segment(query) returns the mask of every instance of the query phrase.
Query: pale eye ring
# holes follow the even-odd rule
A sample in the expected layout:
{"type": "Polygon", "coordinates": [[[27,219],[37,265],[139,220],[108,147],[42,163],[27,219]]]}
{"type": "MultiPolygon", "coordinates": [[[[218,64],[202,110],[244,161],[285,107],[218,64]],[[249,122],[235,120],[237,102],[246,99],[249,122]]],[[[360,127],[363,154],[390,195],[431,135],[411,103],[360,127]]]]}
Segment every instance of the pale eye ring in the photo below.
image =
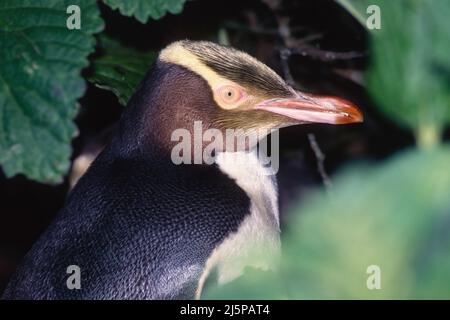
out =
{"type": "Polygon", "coordinates": [[[244,94],[241,89],[235,86],[230,85],[227,85],[220,87],[218,91],[218,95],[221,101],[222,102],[228,105],[233,105],[240,101],[243,98],[244,94]]]}

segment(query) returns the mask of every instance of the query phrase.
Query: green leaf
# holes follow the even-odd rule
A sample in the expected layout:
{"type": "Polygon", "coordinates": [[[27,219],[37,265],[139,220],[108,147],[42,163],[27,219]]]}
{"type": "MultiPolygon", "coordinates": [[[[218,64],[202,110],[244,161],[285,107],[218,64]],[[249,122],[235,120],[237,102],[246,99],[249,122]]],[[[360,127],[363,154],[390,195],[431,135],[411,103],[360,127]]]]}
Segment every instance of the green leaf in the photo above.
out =
{"type": "Polygon", "coordinates": [[[202,298],[207,299],[220,300],[224,299],[243,300],[269,300],[274,299],[285,300],[290,298],[287,291],[287,287],[285,286],[279,273],[250,268],[246,268],[244,272],[244,276],[239,278],[233,282],[222,285],[218,288],[211,285],[208,288],[207,283],[203,291],[207,294],[202,298]]]}
{"type": "Polygon", "coordinates": [[[179,14],[183,10],[183,6],[186,0],[102,0],[113,9],[118,9],[124,15],[129,16],[133,15],[136,19],[142,23],[146,23],[150,17],[156,20],[161,18],[168,12],[175,14],[179,14]]]}
{"type": "Polygon", "coordinates": [[[113,39],[104,36],[100,38],[99,44],[102,54],[93,63],[93,74],[88,77],[88,80],[101,88],[112,91],[118,98],[121,104],[126,105],[129,99],[136,89],[139,83],[143,78],[156,57],[156,53],[153,52],[143,53],[133,49],[125,47],[113,39]]]}
{"type": "Polygon", "coordinates": [[[45,182],[59,182],[68,169],[71,151],[70,142],[77,132],[73,119],[77,111],[76,100],[83,95],[86,86],[79,72],[88,65],[87,55],[94,50],[95,40],[92,35],[104,28],[96,3],[89,0],[1,0],[0,5],[0,162],[6,175],[10,177],[18,173],[23,173],[29,178],[45,182]],[[69,30],[66,26],[66,19],[71,15],[66,12],[68,5],[78,5],[81,10],[81,30],[69,30]]]}
{"type": "Polygon", "coordinates": [[[433,145],[438,141],[443,129],[450,121],[450,40],[450,23],[448,18],[450,14],[450,2],[445,0],[391,1],[378,0],[373,2],[381,7],[381,29],[371,33],[372,61],[368,76],[369,89],[375,99],[384,112],[394,120],[415,131],[416,136],[420,145],[433,145]]]}
{"type": "Polygon", "coordinates": [[[449,146],[424,152],[416,150],[398,155],[377,169],[360,168],[347,171],[335,180],[332,194],[319,194],[308,203],[299,207],[293,214],[282,246],[283,254],[277,274],[260,272],[249,272],[224,288],[211,291],[206,298],[225,299],[237,297],[247,299],[264,296],[264,298],[319,299],[377,299],[450,298],[450,197],[450,171],[446,169],[450,161],[450,150],[449,146]],[[373,264],[381,268],[381,290],[367,288],[367,268],[373,264]]]}
{"type": "Polygon", "coordinates": [[[352,15],[364,26],[366,26],[366,21],[368,16],[366,12],[368,6],[372,4],[374,2],[371,0],[335,0],[343,7],[352,15]]]}

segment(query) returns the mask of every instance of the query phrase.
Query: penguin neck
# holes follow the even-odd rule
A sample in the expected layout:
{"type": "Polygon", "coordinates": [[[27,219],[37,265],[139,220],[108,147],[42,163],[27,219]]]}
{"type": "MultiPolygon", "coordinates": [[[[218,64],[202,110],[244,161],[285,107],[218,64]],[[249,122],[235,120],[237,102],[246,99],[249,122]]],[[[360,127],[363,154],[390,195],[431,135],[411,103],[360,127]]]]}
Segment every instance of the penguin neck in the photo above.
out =
{"type": "Polygon", "coordinates": [[[264,166],[258,158],[256,148],[250,151],[230,152],[222,152],[217,154],[216,163],[220,170],[233,179],[240,188],[244,190],[251,200],[252,204],[256,209],[253,213],[258,215],[262,219],[268,223],[272,228],[279,229],[278,193],[275,174],[272,168],[264,166]]]}
{"type": "Polygon", "coordinates": [[[234,180],[239,187],[246,193],[250,200],[249,213],[235,232],[229,234],[220,245],[215,248],[205,264],[205,270],[200,279],[196,297],[200,299],[204,284],[213,270],[217,270],[217,283],[221,285],[233,280],[242,275],[246,267],[251,267],[264,270],[275,269],[280,254],[279,223],[277,188],[275,177],[271,168],[264,167],[257,157],[256,148],[250,152],[225,152],[217,154],[216,163],[220,170],[234,180]]]}

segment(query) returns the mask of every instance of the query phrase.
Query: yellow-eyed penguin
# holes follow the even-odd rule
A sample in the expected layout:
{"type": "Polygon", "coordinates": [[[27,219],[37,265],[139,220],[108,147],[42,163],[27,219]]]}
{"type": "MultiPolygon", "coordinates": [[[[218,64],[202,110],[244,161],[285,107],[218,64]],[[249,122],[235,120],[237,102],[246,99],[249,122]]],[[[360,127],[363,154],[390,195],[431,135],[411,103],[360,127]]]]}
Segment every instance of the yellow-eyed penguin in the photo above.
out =
{"type": "Polygon", "coordinates": [[[200,297],[206,279],[213,269],[220,285],[240,275],[246,265],[268,269],[279,246],[279,226],[276,183],[270,168],[260,164],[251,138],[237,148],[240,133],[251,135],[261,129],[270,130],[286,126],[307,123],[343,124],[362,121],[362,114],[352,103],[338,98],[317,96],[296,91],[267,66],[243,52],[208,42],[180,41],[170,45],[163,50],[125,109],[116,134],[71,192],[64,207],[27,255],[11,280],[4,294],[3,299],[189,299],[200,297]],[[207,156],[199,163],[180,163],[174,156],[204,155],[209,143],[192,138],[190,150],[179,151],[180,141],[177,132],[194,134],[196,124],[204,132],[213,129],[227,137],[226,129],[236,129],[233,143],[216,148],[211,154],[213,162],[207,156]],[[78,285],[70,286],[72,272],[79,272],[78,285]],[[255,253],[264,252],[264,258],[255,253]]]}

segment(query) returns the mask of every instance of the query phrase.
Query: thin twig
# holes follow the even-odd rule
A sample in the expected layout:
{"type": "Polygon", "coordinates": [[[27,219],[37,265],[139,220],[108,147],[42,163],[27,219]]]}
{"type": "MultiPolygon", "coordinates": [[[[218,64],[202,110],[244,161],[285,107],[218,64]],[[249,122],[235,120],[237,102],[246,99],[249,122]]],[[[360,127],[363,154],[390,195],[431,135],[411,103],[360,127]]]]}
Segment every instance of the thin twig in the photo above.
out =
{"type": "Polygon", "coordinates": [[[281,66],[283,71],[283,75],[286,82],[291,86],[295,86],[295,81],[290,71],[289,62],[289,58],[291,54],[290,50],[286,48],[282,48],[279,50],[280,56],[281,66]]]}
{"type": "Polygon", "coordinates": [[[296,55],[306,56],[324,62],[332,62],[342,60],[350,60],[367,57],[365,52],[352,51],[344,52],[328,51],[320,49],[310,44],[305,43],[294,47],[296,48],[291,48],[291,54],[296,55]]]}
{"type": "Polygon", "coordinates": [[[317,163],[317,169],[320,175],[324,185],[327,191],[329,192],[333,186],[331,180],[328,175],[325,169],[324,160],[325,162],[325,155],[322,151],[320,147],[314,134],[310,133],[307,135],[311,148],[315,155],[317,163]]]}
{"type": "Polygon", "coordinates": [[[298,43],[302,44],[305,43],[311,42],[315,40],[317,40],[323,38],[323,34],[319,33],[311,33],[313,34],[307,35],[305,36],[299,39],[298,38],[298,43]]]}

